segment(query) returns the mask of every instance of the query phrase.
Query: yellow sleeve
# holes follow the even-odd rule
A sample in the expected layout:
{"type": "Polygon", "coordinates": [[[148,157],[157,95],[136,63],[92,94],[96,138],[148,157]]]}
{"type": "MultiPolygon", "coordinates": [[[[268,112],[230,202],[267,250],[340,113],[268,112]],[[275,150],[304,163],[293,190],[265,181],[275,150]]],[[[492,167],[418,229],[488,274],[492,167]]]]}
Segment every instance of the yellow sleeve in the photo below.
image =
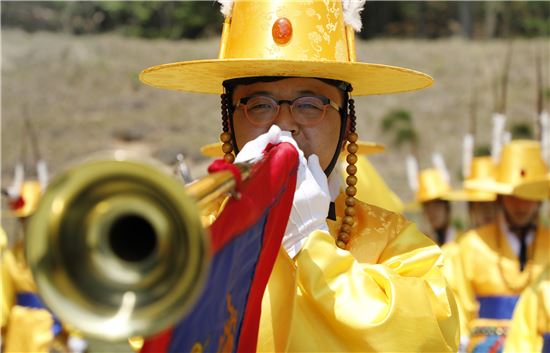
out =
{"type": "Polygon", "coordinates": [[[451,289],[455,295],[460,315],[460,319],[461,335],[467,337],[470,335],[470,325],[473,320],[477,318],[479,306],[471,279],[475,274],[467,258],[469,252],[461,247],[465,246],[459,242],[445,248],[444,253],[444,273],[451,289]]]}
{"type": "MultiPolygon", "coordinates": [[[[294,329],[292,334],[315,336],[307,342],[310,346],[295,346],[294,350],[410,352],[453,352],[457,350],[459,337],[458,315],[453,296],[447,286],[441,270],[441,250],[419,232],[413,224],[407,224],[397,237],[386,244],[377,263],[361,263],[348,251],[341,250],[335,246],[334,238],[325,232],[319,231],[312,233],[296,259],[297,277],[300,293],[296,299],[296,308],[300,313],[293,323],[293,328],[304,326],[303,330],[294,329]],[[311,323],[315,313],[315,331],[311,323]],[[310,345],[320,342],[318,347],[310,345]]],[[[376,239],[371,238],[372,246],[377,248],[376,239]]]]}
{"type": "Polygon", "coordinates": [[[1,327],[5,328],[8,322],[9,313],[14,304],[15,293],[14,290],[14,284],[10,274],[8,266],[10,262],[8,258],[13,256],[10,250],[1,251],[1,257],[0,261],[1,265],[1,290],[0,294],[1,296],[0,300],[1,322],[1,327]]]}
{"type": "Polygon", "coordinates": [[[443,256],[443,272],[456,299],[459,314],[461,338],[466,339],[469,335],[468,323],[473,319],[474,310],[466,310],[462,303],[466,303],[466,307],[476,309],[475,303],[473,303],[474,298],[472,288],[470,288],[469,282],[465,281],[464,268],[463,268],[458,245],[456,242],[446,243],[442,248],[443,256]]]}
{"type": "Polygon", "coordinates": [[[550,268],[547,268],[543,273],[540,279],[532,285],[526,288],[521,295],[515,309],[504,349],[504,353],[530,352],[541,352],[543,344],[542,334],[550,332],[550,268]]]}

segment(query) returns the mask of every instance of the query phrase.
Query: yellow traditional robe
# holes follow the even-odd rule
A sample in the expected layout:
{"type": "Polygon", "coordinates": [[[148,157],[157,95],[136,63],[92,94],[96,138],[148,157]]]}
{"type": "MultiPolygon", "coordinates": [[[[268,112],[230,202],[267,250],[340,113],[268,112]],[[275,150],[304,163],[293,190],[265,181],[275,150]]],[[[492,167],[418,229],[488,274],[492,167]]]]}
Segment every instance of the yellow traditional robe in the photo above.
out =
{"type": "Polygon", "coordinates": [[[536,282],[524,290],[516,306],[505,345],[504,352],[509,353],[532,352],[541,352],[543,345],[543,334],[550,334],[550,266],[547,266],[542,274],[536,282]]]}
{"type": "Polygon", "coordinates": [[[2,302],[8,306],[2,308],[2,329],[6,332],[3,352],[7,353],[12,352],[49,352],[54,339],[52,331],[53,320],[52,316],[47,310],[31,308],[15,305],[15,295],[20,292],[27,292],[36,293],[36,287],[30,270],[23,258],[23,253],[22,244],[18,244],[12,251],[6,249],[2,254],[2,302]]]}
{"type": "Polygon", "coordinates": [[[359,203],[356,207],[357,216],[349,245],[349,252],[335,247],[335,237],[340,225],[340,218],[335,222],[329,221],[330,232],[316,231],[310,235],[301,251],[294,259],[290,259],[285,250],[280,250],[263,299],[258,346],[258,352],[323,351],[435,352],[453,352],[457,350],[459,337],[458,316],[454,298],[443,277],[441,251],[430,239],[418,231],[415,225],[399,215],[367,204],[359,203]]]}
{"type": "Polygon", "coordinates": [[[454,267],[446,272],[447,278],[456,295],[459,306],[464,314],[465,325],[471,333],[475,327],[490,326],[505,326],[509,325],[509,320],[478,319],[479,304],[477,298],[482,297],[505,296],[518,296],[526,286],[533,282],[541,272],[544,265],[549,260],[548,251],[550,247],[550,229],[538,227],[535,239],[528,249],[528,262],[524,270],[520,271],[518,257],[513,250],[497,224],[490,224],[480,228],[469,231],[460,237],[457,241],[457,247],[446,252],[448,265],[454,267]]]}

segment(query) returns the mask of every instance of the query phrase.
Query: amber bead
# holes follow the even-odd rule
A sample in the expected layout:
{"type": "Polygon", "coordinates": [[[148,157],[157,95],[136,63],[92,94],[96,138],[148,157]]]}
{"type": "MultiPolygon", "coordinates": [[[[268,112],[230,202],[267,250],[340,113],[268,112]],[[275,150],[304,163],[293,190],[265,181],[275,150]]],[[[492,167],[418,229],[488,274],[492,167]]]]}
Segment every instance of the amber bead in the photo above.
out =
{"type": "Polygon", "coordinates": [[[224,160],[229,163],[233,163],[235,158],[233,154],[232,154],[229,153],[224,155],[224,160]]]}
{"type": "Polygon", "coordinates": [[[346,243],[340,240],[338,240],[337,239],[336,244],[340,249],[346,250],[346,243]]]}
{"type": "Polygon", "coordinates": [[[349,145],[348,143],[347,150],[350,154],[351,153],[355,154],[358,150],[358,145],[355,143],[350,143],[349,145]]]}
{"type": "Polygon", "coordinates": [[[346,206],[350,207],[354,207],[356,202],[356,201],[354,197],[347,197],[345,201],[346,206]]]}
{"type": "Polygon", "coordinates": [[[345,232],[340,232],[338,238],[341,241],[347,244],[351,238],[349,233],[345,232]]]}
{"type": "Polygon", "coordinates": [[[340,228],[340,232],[344,232],[347,233],[351,232],[351,225],[346,224],[342,224],[340,228]]]}
{"type": "Polygon", "coordinates": [[[346,207],[345,210],[345,215],[348,216],[354,217],[356,213],[354,207],[346,207]]]}
{"type": "Polygon", "coordinates": [[[349,216],[345,216],[344,218],[343,216],[342,223],[345,224],[352,226],[354,224],[354,220],[353,217],[349,216]]]}
{"type": "Polygon", "coordinates": [[[351,186],[355,186],[357,183],[357,177],[352,175],[348,175],[346,179],[346,184],[351,186]]]}
{"type": "Polygon", "coordinates": [[[346,169],[346,172],[350,175],[355,175],[357,172],[357,167],[354,165],[348,165],[346,169]]]}
{"type": "Polygon", "coordinates": [[[348,154],[346,158],[346,161],[350,164],[355,164],[357,161],[357,156],[354,154],[348,154]]]}
{"type": "Polygon", "coordinates": [[[355,196],[357,192],[356,188],[353,186],[348,186],[346,189],[346,195],[349,196],[355,196]]]}
{"type": "Polygon", "coordinates": [[[358,134],[354,132],[353,132],[349,134],[347,138],[348,142],[353,143],[357,142],[358,138],[358,134]]]}
{"type": "Polygon", "coordinates": [[[231,134],[227,132],[224,132],[220,134],[220,140],[225,143],[227,143],[231,141],[231,134]]]}
{"type": "Polygon", "coordinates": [[[233,146],[229,143],[224,143],[222,146],[222,151],[225,153],[231,153],[233,150],[233,146]]]}

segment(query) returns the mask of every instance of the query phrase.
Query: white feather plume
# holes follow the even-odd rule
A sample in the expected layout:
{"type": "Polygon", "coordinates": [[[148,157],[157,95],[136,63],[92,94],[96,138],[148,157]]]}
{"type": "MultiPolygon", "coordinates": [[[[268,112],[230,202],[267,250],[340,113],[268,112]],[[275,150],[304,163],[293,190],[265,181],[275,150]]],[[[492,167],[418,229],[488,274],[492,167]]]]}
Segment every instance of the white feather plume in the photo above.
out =
{"type": "Polygon", "coordinates": [[[543,111],[540,116],[541,128],[541,144],[542,154],[545,161],[550,167],[550,116],[547,111],[543,111]]]}
{"type": "Polygon", "coordinates": [[[15,199],[19,197],[21,193],[21,189],[23,184],[24,178],[24,168],[22,164],[18,163],[15,167],[13,183],[9,186],[6,189],[7,192],[10,198],[15,199]]]}
{"type": "Polygon", "coordinates": [[[496,163],[500,159],[500,155],[502,147],[504,130],[506,118],[503,114],[497,113],[493,113],[492,118],[492,124],[493,126],[492,133],[491,156],[496,163]]]}
{"type": "Polygon", "coordinates": [[[444,180],[447,184],[450,184],[450,175],[446,166],[445,162],[441,153],[433,153],[432,156],[432,162],[434,166],[441,174],[444,180]]]}
{"type": "Polygon", "coordinates": [[[343,8],[344,22],[352,27],[356,32],[360,32],[362,27],[361,13],[364,7],[366,0],[343,0],[342,2],[343,8]]]}
{"type": "Polygon", "coordinates": [[[462,170],[462,175],[465,180],[470,174],[471,167],[473,156],[474,139],[472,134],[466,134],[463,139],[463,147],[462,170]]]}
{"type": "Polygon", "coordinates": [[[224,16],[225,17],[230,17],[232,12],[233,4],[234,1],[232,0],[217,0],[221,5],[220,11],[224,16]]]}
{"type": "Polygon", "coordinates": [[[37,176],[42,190],[43,192],[48,184],[49,178],[49,176],[47,166],[45,161],[40,159],[37,163],[37,176]]]}
{"type": "Polygon", "coordinates": [[[418,184],[418,165],[417,161],[415,157],[409,154],[406,158],[406,165],[407,177],[410,189],[415,193],[418,189],[419,185],[418,184]]]}

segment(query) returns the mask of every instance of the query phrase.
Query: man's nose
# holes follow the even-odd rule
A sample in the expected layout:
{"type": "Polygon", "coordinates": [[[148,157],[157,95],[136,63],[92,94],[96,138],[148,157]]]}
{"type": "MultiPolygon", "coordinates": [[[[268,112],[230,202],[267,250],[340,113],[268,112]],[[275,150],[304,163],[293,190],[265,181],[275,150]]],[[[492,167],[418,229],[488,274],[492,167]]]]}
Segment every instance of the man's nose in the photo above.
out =
{"type": "Polygon", "coordinates": [[[290,104],[286,103],[282,103],[279,109],[278,115],[275,120],[275,124],[276,124],[284,131],[291,131],[292,135],[296,135],[299,131],[299,125],[292,116],[290,104]]]}

